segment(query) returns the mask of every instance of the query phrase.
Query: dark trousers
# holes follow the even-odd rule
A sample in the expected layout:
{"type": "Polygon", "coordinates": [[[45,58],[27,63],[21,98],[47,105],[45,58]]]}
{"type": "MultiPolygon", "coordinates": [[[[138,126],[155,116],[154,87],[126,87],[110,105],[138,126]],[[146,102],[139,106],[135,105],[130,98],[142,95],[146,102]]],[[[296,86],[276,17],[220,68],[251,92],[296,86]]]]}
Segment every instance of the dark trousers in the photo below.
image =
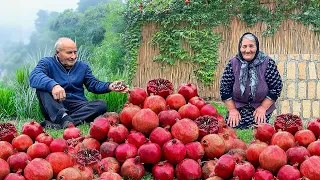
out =
{"type": "Polygon", "coordinates": [[[73,122],[90,122],[100,115],[104,114],[107,110],[107,103],[103,100],[86,101],[73,99],[67,99],[61,102],[54,100],[53,96],[49,92],[40,90],[36,90],[36,93],[39,100],[40,106],[41,111],[44,116],[46,120],[49,120],[55,123],[59,124],[66,120],[73,122]],[[69,115],[62,118],[62,117],[65,112],[69,115]]]}

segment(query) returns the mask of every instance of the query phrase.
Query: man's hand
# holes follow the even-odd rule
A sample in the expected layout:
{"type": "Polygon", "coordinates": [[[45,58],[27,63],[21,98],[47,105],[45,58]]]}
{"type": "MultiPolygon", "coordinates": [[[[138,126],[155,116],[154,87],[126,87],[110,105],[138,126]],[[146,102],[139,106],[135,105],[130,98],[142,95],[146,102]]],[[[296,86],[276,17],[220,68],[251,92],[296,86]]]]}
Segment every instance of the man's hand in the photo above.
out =
{"type": "Polygon", "coordinates": [[[125,81],[116,81],[112,82],[109,86],[109,89],[112,91],[123,93],[123,94],[128,92],[129,91],[129,87],[123,82],[125,81]]]}
{"type": "Polygon", "coordinates": [[[254,114],[254,119],[257,124],[264,123],[266,122],[266,108],[262,106],[260,106],[254,111],[253,116],[254,114]]]}
{"type": "Polygon", "coordinates": [[[229,110],[229,116],[227,121],[227,125],[228,123],[231,127],[235,127],[239,125],[239,121],[241,120],[241,116],[238,110],[236,109],[233,109],[229,110]]]}
{"type": "Polygon", "coordinates": [[[52,89],[52,94],[54,99],[58,101],[64,101],[66,98],[66,94],[64,88],[63,88],[59,85],[55,85],[52,89]]]}

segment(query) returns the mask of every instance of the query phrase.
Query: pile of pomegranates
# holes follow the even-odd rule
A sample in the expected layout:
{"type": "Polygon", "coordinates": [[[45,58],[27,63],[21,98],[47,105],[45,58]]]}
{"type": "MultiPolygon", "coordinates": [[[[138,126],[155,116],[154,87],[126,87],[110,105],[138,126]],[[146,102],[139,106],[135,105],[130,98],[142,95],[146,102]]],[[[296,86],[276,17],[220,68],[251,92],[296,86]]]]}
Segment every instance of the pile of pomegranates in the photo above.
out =
{"type": "Polygon", "coordinates": [[[295,180],[302,178],[313,180],[318,180],[320,176],[320,140],[318,140],[320,133],[320,119],[310,121],[306,129],[304,129],[300,118],[291,114],[279,115],[275,121],[275,126],[268,124],[260,124],[254,127],[254,141],[248,144],[237,138],[236,132],[225,124],[224,119],[213,105],[206,102],[198,95],[196,86],[191,83],[182,84],[175,93],[171,82],[165,79],[158,79],[150,80],[146,89],[138,87],[132,88],[129,92],[128,101],[120,113],[108,112],[94,120],[91,124],[88,134],[83,134],[80,129],[72,125],[65,129],[61,138],[54,138],[49,134],[35,121],[28,122],[23,125],[20,135],[12,123],[0,123],[0,180],[24,180],[39,179],[44,180],[55,179],[60,180],[64,179],[85,180],[98,179],[102,180],[141,179],[148,170],[156,180],[171,180],[175,178],[179,180],[200,179],[216,180],[221,179],[240,179],[271,180],[276,178],[280,180],[295,180]]]}

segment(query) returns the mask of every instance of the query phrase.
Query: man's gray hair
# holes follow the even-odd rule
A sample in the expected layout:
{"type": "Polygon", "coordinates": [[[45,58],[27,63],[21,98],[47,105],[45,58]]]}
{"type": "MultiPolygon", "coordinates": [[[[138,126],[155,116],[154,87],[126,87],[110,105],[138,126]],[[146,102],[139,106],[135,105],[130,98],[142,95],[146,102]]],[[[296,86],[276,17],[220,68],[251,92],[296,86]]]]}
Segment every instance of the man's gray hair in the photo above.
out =
{"type": "Polygon", "coordinates": [[[71,39],[66,37],[62,37],[60,38],[56,41],[56,42],[54,46],[55,50],[60,51],[61,49],[61,48],[63,41],[67,40],[74,41],[71,39]]]}

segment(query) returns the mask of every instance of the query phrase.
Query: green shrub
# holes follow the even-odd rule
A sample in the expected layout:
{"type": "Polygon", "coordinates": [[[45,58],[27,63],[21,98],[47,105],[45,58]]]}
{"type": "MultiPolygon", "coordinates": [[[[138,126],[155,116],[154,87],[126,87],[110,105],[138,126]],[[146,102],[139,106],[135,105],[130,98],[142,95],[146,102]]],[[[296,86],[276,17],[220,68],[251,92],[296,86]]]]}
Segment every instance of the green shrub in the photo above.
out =
{"type": "Polygon", "coordinates": [[[15,94],[13,90],[14,89],[11,89],[2,84],[0,84],[0,117],[3,118],[9,118],[15,116],[15,111],[14,102],[15,94]]]}

